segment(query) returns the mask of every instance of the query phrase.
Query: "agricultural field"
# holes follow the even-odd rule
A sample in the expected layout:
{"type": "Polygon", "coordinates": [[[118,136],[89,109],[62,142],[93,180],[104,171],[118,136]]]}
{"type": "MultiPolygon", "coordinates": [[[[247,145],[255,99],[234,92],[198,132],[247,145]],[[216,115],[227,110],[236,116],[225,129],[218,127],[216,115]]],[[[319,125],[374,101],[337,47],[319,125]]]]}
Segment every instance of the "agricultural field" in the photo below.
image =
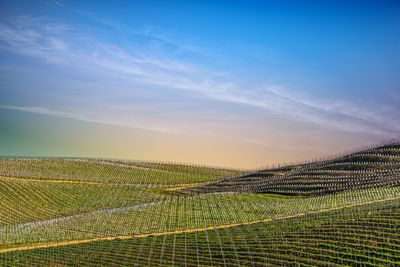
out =
{"type": "Polygon", "coordinates": [[[319,161],[250,171],[178,164],[98,159],[58,158],[0,158],[0,266],[370,266],[400,266],[400,142],[391,143],[319,161]]]}

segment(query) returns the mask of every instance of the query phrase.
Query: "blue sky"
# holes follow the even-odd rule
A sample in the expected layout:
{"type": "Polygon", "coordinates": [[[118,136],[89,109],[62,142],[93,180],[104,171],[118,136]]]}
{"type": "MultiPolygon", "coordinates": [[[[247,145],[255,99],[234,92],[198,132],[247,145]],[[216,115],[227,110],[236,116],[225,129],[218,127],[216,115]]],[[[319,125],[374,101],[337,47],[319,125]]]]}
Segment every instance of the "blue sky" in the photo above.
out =
{"type": "Polygon", "coordinates": [[[400,5],[392,1],[316,1],[8,1],[0,0],[0,109],[38,113],[49,116],[153,130],[169,133],[195,136],[194,142],[204,136],[229,138],[262,146],[312,150],[325,153],[351,146],[397,137],[400,132],[400,50],[400,5]]]}

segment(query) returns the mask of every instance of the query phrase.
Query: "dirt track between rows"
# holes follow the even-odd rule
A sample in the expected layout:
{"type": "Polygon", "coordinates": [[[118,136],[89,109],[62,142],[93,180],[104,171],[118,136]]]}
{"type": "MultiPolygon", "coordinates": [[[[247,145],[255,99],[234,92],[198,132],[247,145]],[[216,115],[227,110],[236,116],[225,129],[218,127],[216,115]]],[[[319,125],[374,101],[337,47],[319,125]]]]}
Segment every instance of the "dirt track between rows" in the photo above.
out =
{"type": "Polygon", "coordinates": [[[0,179],[7,180],[20,180],[36,182],[40,182],[57,183],[77,184],[103,184],[99,182],[84,181],[74,180],[69,180],[53,179],[39,178],[23,177],[5,176],[0,176],[0,179]]]}

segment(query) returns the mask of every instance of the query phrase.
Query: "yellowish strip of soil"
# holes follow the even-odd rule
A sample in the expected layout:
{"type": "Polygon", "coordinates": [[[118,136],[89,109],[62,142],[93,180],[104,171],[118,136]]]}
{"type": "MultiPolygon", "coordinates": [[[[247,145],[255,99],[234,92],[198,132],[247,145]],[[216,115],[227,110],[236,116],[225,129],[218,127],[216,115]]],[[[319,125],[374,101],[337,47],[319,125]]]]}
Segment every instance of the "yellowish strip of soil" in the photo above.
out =
{"type": "Polygon", "coordinates": [[[77,184],[102,184],[98,182],[84,181],[65,180],[57,179],[42,179],[26,177],[20,177],[4,176],[0,176],[0,179],[9,180],[22,180],[35,182],[39,182],[58,183],[77,184]]]}

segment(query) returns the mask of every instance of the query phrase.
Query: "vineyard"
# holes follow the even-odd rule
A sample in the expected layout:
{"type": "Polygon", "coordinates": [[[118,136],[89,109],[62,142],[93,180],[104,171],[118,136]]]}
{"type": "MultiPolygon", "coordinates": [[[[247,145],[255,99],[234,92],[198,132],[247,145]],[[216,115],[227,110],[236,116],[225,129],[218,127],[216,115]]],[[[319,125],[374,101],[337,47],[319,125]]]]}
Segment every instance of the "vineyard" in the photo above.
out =
{"type": "Polygon", "coordinates": [[[400,142],[391,143],[308,163],[287,165],[250,171],[178,164],[100,159],[56,158],[0,158],[0,266],[371,266],[400,266],[400,142]]]}
{"type": "Polygon", "coordinates": [[[330,159],[307,164],[287,166],[280,168],[262,170],[252,173],[237,177],[226,179],[198,187],[181,190],[182,193],[194,194],[212,192],[243,192],[266,193],[273,193],[289,195],[323,195],[331,193],[385,186],[396,186],[400,185],[400,181],[399,177],[400,173],[399,165],[400,149],[400,144],[396,142],[392,144],[373,148],[330,159]]]}

